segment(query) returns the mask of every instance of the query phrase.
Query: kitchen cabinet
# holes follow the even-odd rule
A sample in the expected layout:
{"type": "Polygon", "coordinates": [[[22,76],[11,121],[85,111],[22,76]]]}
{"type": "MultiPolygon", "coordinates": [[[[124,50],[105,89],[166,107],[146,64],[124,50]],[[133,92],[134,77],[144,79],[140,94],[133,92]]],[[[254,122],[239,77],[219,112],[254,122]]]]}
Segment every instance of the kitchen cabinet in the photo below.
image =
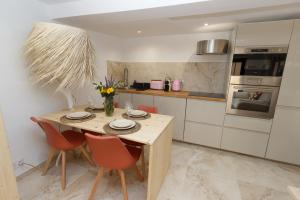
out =
{"type": "Polygon", "coordinates": [[[154,106],[156,106],[157,107],[160,114],[170,115],[175,117],[175,130],[173,135],[173,139],[178,140],[183,140],[184,128],[185,115],[186,103],[186,99],[184,98],[164,97],[162,96],[154,96],[154,106]]]}
{"type": "Polygon", "coordinates": [[[299,90],[300,80],[299,76],[300,74],[300,20],[295,20],[294,28],[293,31],[289,47],[289,49],[286,62],[284,71],[280,90],[277,105],[289,106],[300,107],[300,88],[299,90]]]}
{"type": "Polygon", "coordinates": [[[242,153],[255,156],[261,157],[265,157],[265,154],[269,137],[269,134],[258,132],[246,130],[232,128],[228,128],[224,127],[223,132],[223,134],[221,144],[221,149],[242,153]]]}
{"type": "Polygon", "coordinates": [[[132,105],[134,109],[137,109],[138,106],[141,105],[153,106],[154,100],[154,96],[150,95],[136,94],[132,94],[132,105]]]}
{"type": "Polygon", "coordinates": [[[127,93],[119,93],[118,96],[118,101],[117,101],[119,104],[120,108],[125,108],[126,104],[132,104],[132,95],[127,93]]]}
{"type": "Polygon", "coordinates": [[[300,165],[300,154],[299,156],[300,148],[300,125],[299,121],[300,117],[300,108],[284,107],[278,106],[276,109],[275,115],[269,141],[267,153],[267,158],[279,161],[300,165]]]}
{"type": "Polygon", "coordinates": [[[222,135],[222,127],[211,125],[193,122],[190,122],[186,121],[185,126],[185,128],[184,141],[188,142],[202,145],[216,148],[220,148],[220,144],[222,135]]]}
{"type": "Polygon", "coordinates": [[[201,100],[193,99],[187,99],[186,120],[189,121],[198,122],[222,126],[223,124],[225,112],[226,103],[224,102],[217,102],[201,100]]]}
{"type": "Polygon", "coordinates": [[[224,102],[217,102],[201,100],[193,99],[187,99],[186,117],[184,137],[184,141],[197,144],[218,148],[220,148],[220,143],[222,135],[222,128],[224,119],[226,103],[224,102]]]}
{"type": "Polygon", "coordinates": [[[236,42],[236,46],[288,46],[290,39],[293,26],[293,20],[285,20],[281,21],[261,22],[249,23],[245,23],[238,25],[237,31],[236,42]]]}
{"type": "Polygon", "coordinates": [[[272,119],[265,119],[246,117],[234,115],[227,115],[225,116],[224,125],[225,127],[229,127],[257,131],[261,132],[270,133],[272,124],[272,119]]]}

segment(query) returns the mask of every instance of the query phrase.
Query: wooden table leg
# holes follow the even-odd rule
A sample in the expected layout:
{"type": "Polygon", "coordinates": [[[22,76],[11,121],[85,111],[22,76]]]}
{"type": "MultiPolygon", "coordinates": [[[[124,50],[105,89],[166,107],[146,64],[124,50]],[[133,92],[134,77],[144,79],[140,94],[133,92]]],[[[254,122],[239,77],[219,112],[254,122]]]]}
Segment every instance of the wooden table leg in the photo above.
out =
{"type": "Polygon", "coordinates": [[[167,174],[170,164],[171,160],[171,156],[172,138],[173,132],[174,120],[172,120],[165,130],[161,134],[156,140],[154,143],[150,145],[149,160],[148,184],[147,195],[147,200],[156,200],[159,193],[162,185],[167,174]]]}

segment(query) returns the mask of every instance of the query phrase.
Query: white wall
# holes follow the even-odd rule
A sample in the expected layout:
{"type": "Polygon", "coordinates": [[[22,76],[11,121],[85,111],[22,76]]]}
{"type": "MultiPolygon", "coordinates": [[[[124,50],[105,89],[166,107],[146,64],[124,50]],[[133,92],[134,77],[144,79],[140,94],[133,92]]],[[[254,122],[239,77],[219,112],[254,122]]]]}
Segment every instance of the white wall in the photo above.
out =
{"type": "MultiPolygon", "coordinates": [[[[28,76],[24,62],[22,52],[24,42],[31,29],[34,22],[46,19],[42,5],[34,0],[19,1],[19,0],[1,1],[0,14],[0,22],[1,26],[0,35],[0,67],[1,71],[0,76],[0,108],[3,114],[8,138],[12,155],[13,161],[16,162],[23,158],[26,163],[37,165],[46,159],[48,150],[44,135],[38,126],[32,123],[29,118],[31,116],[36,116],[59,109],[65,106],[65,100],[60,94],[53,94],[53,90],[49,88],[42,89],[37,86],[33,86],[28,79],[28,76]]],[[[16,176],[31,167],[16,168],[16,176]]]]}
{"type": "Polygon", "coordinates": [[[180,35],[154,36],[155,37],[140,37],[136,38],[124,39],[122,44],[123,56],[123,61],[134,62],[204,62],[208,61],[219,62],[228,62],[228,55],[195,55],[196,49],[197,41],[201,40],[210,39],[230,39],[231,32],[215,32],[213,33],[203,33],[180,35]]]}

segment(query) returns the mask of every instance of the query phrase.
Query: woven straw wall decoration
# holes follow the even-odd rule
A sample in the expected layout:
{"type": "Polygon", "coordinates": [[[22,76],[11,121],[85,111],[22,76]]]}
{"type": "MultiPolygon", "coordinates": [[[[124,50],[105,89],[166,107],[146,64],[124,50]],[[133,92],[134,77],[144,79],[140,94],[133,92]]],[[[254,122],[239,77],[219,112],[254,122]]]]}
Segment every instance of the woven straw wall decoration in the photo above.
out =
{"type": "Polygon", "coordinates": [[[47,23],[41,22],[35,24],[25,44],[25,55],[31,78],[33,79],[34,83],[38,83],[43,86],[51,84],[58,84],[56,91],[67,89],[73,89],[84,85],[84,83],[93,81],[95,74],[95,53],[86,31],[81,29],[69,26],[52,23],[47,23]]]}

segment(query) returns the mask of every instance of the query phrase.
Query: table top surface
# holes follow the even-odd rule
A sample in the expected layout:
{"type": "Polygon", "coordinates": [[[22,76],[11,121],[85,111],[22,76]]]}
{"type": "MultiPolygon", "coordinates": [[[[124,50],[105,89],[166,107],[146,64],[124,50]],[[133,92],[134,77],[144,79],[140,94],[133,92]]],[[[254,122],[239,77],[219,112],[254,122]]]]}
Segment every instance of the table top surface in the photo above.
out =
{"type": "MultiPolygon", "coordinates": [[[[123,119],[122,114],[127,111],[124,109],[115,108],[115,112],[114,112],[113,116],[109,117],[105,115],[105,112],[97,113],[95,118],[88,121],[78,123],[78,122],[74,123],[68,122],[63,122],[59,119],[63,116],[70,113],[79,111],[83,111],[88,106],[79,106],[71,110],[62,110],[57,112],[46,114],[40,117],[40,118],[48,120],[57,123],[68,126],[92,131],[101,133],[105,133],[103,129],[104,125],[116,119],[123,119]]],[[[169,124],[174,118],[173,116],[164,115],[158,114],[151,114],[151,118],[143,120],[137,120],[141,125],[141,129],[135,133],[124,135],[117,135],[122,138],[150,145],[154,143],[155,141],[166,128],[169,124]]]]}

